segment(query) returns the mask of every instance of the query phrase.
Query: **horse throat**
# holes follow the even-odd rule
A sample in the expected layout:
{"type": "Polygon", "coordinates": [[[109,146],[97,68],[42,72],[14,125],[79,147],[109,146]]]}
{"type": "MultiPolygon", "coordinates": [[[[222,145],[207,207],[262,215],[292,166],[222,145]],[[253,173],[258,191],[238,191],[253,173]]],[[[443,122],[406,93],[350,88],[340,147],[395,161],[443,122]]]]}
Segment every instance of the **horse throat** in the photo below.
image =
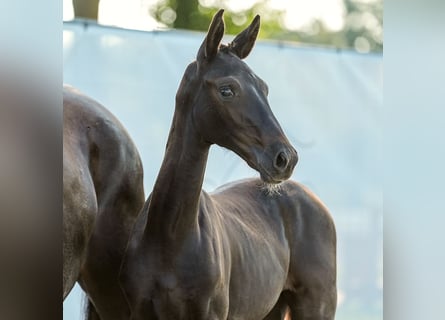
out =
{"type": "Polygon", "coordinates": [[[181,240],[198,225],[199,202],[210,145],[201,139],[193,124],[190,114],[185,117],[175,113],[163,161],[149,201],[145,237],[175,241],[181,240]]]}

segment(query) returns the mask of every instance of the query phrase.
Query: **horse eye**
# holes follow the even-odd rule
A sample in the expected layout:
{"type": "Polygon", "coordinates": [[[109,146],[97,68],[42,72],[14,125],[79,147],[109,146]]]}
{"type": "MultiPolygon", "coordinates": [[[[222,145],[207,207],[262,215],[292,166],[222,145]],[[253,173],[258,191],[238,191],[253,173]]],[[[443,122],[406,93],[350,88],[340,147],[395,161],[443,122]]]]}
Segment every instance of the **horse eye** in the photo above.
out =
{"type": "Polygon", "coordinates": [[[219,88],[219,91],[222,97],[226,98],[234,96],[234,94],[230,86],[224,86],[219,88]]]}

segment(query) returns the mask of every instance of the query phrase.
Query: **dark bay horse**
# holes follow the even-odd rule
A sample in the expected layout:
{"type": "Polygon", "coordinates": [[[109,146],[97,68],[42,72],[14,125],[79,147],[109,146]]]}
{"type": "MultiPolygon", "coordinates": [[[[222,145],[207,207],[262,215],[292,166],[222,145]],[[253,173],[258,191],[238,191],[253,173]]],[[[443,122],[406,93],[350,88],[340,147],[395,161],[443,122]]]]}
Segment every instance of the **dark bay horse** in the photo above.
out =
{"type": "Polygon", "coordinates": [[[259,29],[259,16],[228,45],[220,45],[224,33],[223,10],[214,17],[196,60],[187,67],[176,96],[176,107],[163,162],[152,192],[135,224],[121,271],[120,282],[126,293],[133,320],[165,319],[241,319],[245,320],[282,319],[289,307],[292,319],[334,319],[336,307],[336,234],[333,221],[327,209],[313,193],[298,183],[289,180],[297,161],[297,154],[282,131],[268,104],[268,86],[242,60],[249,54],[254,45],[259,29]],[[210,194],[201,190],[209,149],[213,143],[235,152],[260,174],[261,179],[249,179],[227,185],[210,194]]]}
{"type": "Polygon", "coordinates": [[[91,301],[89,319],[96,319],[99,312],[100,318],[106,319],[125,311],[128,307],[118,283],[118,275],[128,238],[136,217],[145,202],[142,166],[139,154],[133,142],[120,122],[103,106],[72,88],[65,86],[63,98],[64,118],[63,139],[63,299],[67,296],[77,280],[91,301]]]}

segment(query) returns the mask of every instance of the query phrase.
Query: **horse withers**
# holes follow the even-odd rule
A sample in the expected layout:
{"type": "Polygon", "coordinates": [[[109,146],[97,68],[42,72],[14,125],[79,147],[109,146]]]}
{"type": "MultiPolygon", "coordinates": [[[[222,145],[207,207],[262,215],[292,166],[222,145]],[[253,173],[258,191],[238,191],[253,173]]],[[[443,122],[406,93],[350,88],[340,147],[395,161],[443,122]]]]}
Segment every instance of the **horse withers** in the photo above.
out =
{"type": "Polygon", "coordinates": [[[77,280],[89,297],[89,319],[96,319],[98,314],[102,320],[117,315],[128,314],[127,305],[117,281],[123,255],[133,223],[145,200],[143,185],[142,165],[138,151],[124,127],[109,111],[97,102],[69,86],[64,86],[63,103],[63,259],[63,299],[67,296],[77,280]]]}
{"type": "Polygon", "coordinates": [[[223,10],[215,15],[194,62],[187,67],[177,93],[175,111],[163,162],[152,192],[136,222],[127,250],[120,277],[121,286],[125,290],[133,320],[165,319],[241,319],[246,320],[283,319],[288,309],[292,319],[334,319],[336,307],[336,235],[333,221],[327,209],[313,193],[303,186],[289,179],[297,162],[297,155],[273,114],[267,101],[268,87],[242,60],[249,54],[255,43],[260,23],[259,16],[227,46],[220,43],[224,33],[223,10]],[[260,174],[261,179],[250,179],[227,184],[209,195],[201,189],[208,155],[212,143],[234,151],[260,174]]]}

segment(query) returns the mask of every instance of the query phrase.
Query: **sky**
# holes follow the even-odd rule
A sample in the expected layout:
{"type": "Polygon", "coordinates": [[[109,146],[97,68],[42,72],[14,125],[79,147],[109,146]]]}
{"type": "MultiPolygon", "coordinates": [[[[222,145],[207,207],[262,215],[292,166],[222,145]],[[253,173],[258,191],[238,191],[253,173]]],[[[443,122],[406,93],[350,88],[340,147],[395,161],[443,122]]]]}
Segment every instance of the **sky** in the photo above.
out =
{"type": "MultiPolygon", "coordinates": [[[[286,9],[283,23],[288,29],[297,30],[304,29],[312,20],[317,19],[321,20],[327,28],[333,31],[337,31],[343,28],[344,22],[345,9],[342,0],[269,0],[270,6],[275,9],[286,9]]],[[[149,15],[149,7],[160,0],[100,0],[99,17],[98,21],[102,24],[141,30],[152,30],[159,27],[158,23],[149,15]]],[[[232,10],[242,10],[250,7],[258,0],[227,0],[226,3],[232,10]]],[[[73,18],[72,0],[63,0],[64,7],[63,12],[63,16],[64,20],[69,20],[73,18]]],[[[199,0],[204,5],[213,5],[217,4],[218,0],[199,0]]],[[[377,1],[375,0],[358,0],[364,2],[377,1]]]]}

